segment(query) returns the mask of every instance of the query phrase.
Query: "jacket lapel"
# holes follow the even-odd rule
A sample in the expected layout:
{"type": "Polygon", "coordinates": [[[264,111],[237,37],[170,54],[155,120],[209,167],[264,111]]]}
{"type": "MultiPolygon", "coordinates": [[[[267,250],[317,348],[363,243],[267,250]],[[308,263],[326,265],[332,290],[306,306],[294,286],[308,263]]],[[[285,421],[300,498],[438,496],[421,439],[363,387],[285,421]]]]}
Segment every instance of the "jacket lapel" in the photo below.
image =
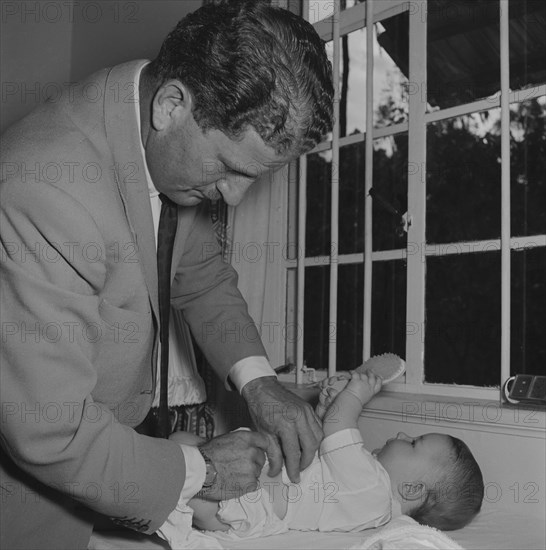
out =
{"type": "Polygon", "coordinates": [[[137,69],[147,61],[139,60],[112,67],[107,79],[105,89],[105,122],[108,145],[113,154],[116,180],[125,209],[128,221],[135,240],[154,315],[158,318],[158,288],[156,251],[149,193],[140,146],[140,135],[135,110],[136,92],[134,79],[137,69]]]}

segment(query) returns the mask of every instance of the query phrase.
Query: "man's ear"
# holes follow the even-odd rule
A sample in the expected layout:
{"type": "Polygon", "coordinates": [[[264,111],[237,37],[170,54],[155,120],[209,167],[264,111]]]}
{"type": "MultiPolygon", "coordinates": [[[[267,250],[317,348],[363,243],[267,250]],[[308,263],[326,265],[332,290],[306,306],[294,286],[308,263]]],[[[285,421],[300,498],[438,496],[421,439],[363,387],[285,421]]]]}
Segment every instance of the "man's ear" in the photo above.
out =
{"type": "Polygon", "coordinates": [[[427,490],[425,482],[403,482],[398,485],[398,493],[404,500],[408,501],[412,501],[424,498],[427,490]]]}
{"type": "Polygon", "coordinates": [[[178,80],[172,80],[164,82],[158,89],[153,97],[152,103],[151,122],[152,126],[157,132],[165,129],[172,123],[177,121],[182,122],[186,117],[191,116],[193,98],[188,88],[178,80]]]}

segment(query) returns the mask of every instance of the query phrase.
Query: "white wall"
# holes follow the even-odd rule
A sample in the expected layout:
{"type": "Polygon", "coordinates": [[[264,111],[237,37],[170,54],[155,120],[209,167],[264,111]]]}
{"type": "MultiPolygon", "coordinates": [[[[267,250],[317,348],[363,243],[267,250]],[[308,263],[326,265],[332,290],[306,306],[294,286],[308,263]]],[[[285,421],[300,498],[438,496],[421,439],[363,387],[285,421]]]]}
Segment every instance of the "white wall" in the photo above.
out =
{"type": "Polygon", "coordinates": [[[436,401],[427,398],[408,395],[390,399],[390,410],[384,411],[385,402],[376,407],[373,400],[360,419],[359,425],[366,447],[370,450],[382,447],[388,438],[394,437],[400,431],[412,436],[417,436],[431,432],[445,433],[461,439],[468,445],[479,464],[483,474],[486,489],[483,507],[501,509],[540,520],[532,525],[542,525],[546,516],[546,442],[544,424],[544,411],[536,411],[519,408],[505,408],[494,402],[481,402],[469,399],[466,403],[443,399],[436,401]]]}
{"type": "Polygon", "coordinates": [[[201,6],[201,0],[50,0],[46,1],[26,0],[6,0],[1,3],[0,24],[1,48],[0,52],[1,76],[0,132],[49,97],[55,97],[63,83],[74,82],[98,69],[132,59],[155,57],[164,37],[183,16],[201,6]]]}
{"type": "Polygon", "coordinates": [[[155,57],[164,38],[185,15],[199,8],[202,4],[201,0],[142,0],[138,1],[118,0],[76,1],[89,6],[87,11],[83,9],[75,10],[74,29],[72,41],[71,76],[73,80],[77,80],[96,70],[134,59],[155,57]]]}
{"type": "Polygon", "coordinates": [[[71,63],[71,46],[73,23],[71,16],[72,0],[68,0],[61,2],[46,2],[48,3],[15,1],[1,3],[0,38],[1,92],[0,129],[1,133],[11,124],[26,114],[49,95],[58,93],[60,84],[70,81],[71,63]]]}

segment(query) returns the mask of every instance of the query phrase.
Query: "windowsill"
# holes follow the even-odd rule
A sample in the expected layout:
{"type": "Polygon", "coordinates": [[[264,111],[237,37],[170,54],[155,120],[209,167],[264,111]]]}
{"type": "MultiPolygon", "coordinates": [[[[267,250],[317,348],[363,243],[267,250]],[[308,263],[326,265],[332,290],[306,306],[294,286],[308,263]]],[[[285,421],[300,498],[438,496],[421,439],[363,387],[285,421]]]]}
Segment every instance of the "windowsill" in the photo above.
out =
{"type": "Polygon", "coordinates": [[[399,420],[416,423],[443,426],[447,426],[455,424],[459,426],[463,425],[469,429],[485,431],[498,430],[523,430],[533,434],[537,437],[546,438],[546,411],[544,407],[535,407],[527,405],[515,405],[502,403],[498,400],[491,400],[439,395],[420,394],[386,391],[377,395],[371,400],[363,414],[367,416],[379,415],[383,417],[394,417],[399,420]]]}
{"type": "MultiPolygon", "coordinates": [[[[375,396],[366,407],[363,416],[439,427],[463,427],[474,431],[501,432],[529,437],[546,438],[546,410],[543,406],[515,405],[502,403],[498,400],[454,396],[410,393],[386,390],[375,396]]],[[[296,385],[293,381],[288,382],[284,376],[279,379],[286,387],[310,403],[315,404],[320,390],[307,384],[296,385]]]]}

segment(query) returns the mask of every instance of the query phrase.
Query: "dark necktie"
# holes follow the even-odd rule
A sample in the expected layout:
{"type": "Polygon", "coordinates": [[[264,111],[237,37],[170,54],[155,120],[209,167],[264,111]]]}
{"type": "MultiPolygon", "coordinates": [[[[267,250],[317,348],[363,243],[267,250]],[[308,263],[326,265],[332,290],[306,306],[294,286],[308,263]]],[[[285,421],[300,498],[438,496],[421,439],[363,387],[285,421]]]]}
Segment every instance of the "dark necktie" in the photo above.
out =
{"type": "Polygon", "coordinates": [[[177,225],[177,205],[164,195],[160,194],[160,198],[162,202],[158,233],[157,257],[158,273],[158,286],[161,352],[160,365],[160,387],[159,416],[156,436],[166,438],[170,436],[170,425],[168,405],[168,375],[169,341],[170,296],[172,255],[177,225]]]}

